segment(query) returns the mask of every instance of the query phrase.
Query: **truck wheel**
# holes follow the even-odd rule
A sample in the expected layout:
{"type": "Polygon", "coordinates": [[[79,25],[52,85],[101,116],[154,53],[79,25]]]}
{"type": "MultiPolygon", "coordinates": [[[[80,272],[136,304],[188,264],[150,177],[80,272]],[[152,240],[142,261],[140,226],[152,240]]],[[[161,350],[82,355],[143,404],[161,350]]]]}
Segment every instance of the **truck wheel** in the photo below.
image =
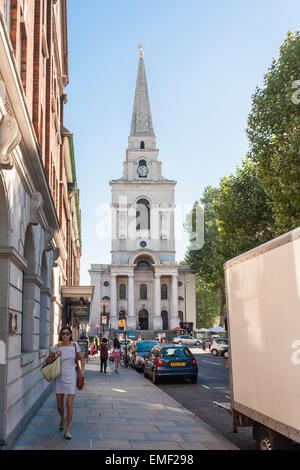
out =
{"type": "Polygon", "coordinates": [[[291,450],[292,446],[292,441],[288,439],[274,431],[263,426],[259,426],[255,433],[256,437],[257,444],[258,450],[291,450]]]}

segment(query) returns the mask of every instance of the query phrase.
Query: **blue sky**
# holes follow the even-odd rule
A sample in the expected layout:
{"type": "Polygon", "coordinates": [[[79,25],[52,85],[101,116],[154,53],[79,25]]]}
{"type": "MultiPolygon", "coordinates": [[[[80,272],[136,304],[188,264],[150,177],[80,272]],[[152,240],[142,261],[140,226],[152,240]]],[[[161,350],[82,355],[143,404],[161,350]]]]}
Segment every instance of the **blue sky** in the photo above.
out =
{"type": "MultiPolygon", "coordinates": [[[[90,285],[88,270],[91,264],[110,263],[110,240],[100,240],[97,234],[98,219],[97,210],[103,203],[110,204],[110,191],[109,180],[121,178],[130,129],[138,62],[138,46],[142,41],[154,125],[165,178],[177,180],[176,204],[187,205],[200,198],[206,185],[216,186],[221,178],[233,172],[247,151],[248,145],[245,130],[251,106],[251,99],[256,87],[262,85],[263,77],[274,58],[278,57],[280,46],[289,30],[293,32],[299,30],[300,0],[86,0],[68,0],[70,83],[67,89],[68,99],[65,117],[65,126],[74,133],[78,183],[81,193],[83,251],[81,277],[81,285],[90,285]]],[[[178,261],[184,257],[185,243],[177,241],[178,261]]]]}

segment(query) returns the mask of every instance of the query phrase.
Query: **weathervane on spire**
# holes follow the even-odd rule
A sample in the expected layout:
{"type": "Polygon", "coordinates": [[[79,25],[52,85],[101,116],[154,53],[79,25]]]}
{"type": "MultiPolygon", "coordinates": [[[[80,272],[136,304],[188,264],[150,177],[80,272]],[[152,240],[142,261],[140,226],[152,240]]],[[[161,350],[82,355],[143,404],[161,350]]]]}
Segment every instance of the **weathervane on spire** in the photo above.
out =
{"type": "Polygon", "coordinates": [[[143,57],[144,55],[143,46],[141,43],[138,47],[140,51],[140,57],[143,57]]]}

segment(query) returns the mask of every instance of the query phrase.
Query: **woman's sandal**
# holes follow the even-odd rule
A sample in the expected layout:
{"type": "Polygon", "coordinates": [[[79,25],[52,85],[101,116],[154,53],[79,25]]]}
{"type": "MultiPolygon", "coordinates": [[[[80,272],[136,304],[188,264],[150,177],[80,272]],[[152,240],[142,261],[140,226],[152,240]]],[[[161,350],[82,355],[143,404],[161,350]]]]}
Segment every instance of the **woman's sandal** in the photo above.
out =
{"type": "MultiPolygon", "coordinates": [[[[65,423],[64,425],[60,424],[59,430],[62,431],[65,429],[65,423]]],[[[66,419],[66,418],[65,417],[65,419],[66,419]]]]}
{"type": "Polygon", "coordinates": [[[66,440],[71,440],[72,438],[71,434],[67,433],[69,434],[65,434],[64,437],[66,440]]]}

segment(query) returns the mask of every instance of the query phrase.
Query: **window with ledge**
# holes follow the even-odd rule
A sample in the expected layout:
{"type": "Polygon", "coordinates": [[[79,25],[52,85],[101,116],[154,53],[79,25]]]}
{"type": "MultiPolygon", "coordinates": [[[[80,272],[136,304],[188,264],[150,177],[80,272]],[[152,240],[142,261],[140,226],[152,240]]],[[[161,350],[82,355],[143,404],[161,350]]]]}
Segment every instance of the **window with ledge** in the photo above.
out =
{"type": "Polygon", "coordinates": [[[147,300],[147,286],[146,284],[142,284],[140,287],[140,300],[147,300]]]}
{"type": "Polygon", "coordinates": [[[166,284],[162,284],[161,287],[161,300],[167,300],[168,298],[168,288],[166,284]]]}
{"type": "Polygon", "coordinates": [[[126,300],[126,286],[125,284],[121,284],[119,287],[119,299],[122,300],[126,300]]]}
{"type": "Polygon", "coordinates": [[[150,230],[150,208],[149,201],[145,199],[141,199],[137,202],[136,221],[136,230],[139,231],[146,230],[150,230]]]}

